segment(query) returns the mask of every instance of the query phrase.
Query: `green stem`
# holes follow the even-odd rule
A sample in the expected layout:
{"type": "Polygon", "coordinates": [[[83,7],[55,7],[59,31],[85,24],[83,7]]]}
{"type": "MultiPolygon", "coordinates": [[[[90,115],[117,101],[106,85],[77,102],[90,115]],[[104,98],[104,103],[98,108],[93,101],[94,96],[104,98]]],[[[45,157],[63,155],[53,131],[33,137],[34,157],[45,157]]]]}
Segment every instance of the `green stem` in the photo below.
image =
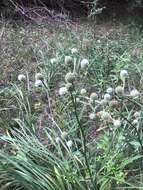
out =
{"type": "Polygon", "coordinates": [[[69,94],[71,94],[71,98],[74,109],[75,115],[77,121],[81,136],[82,141],[83,145],[82,143],[83,149],[83,154],[87,168],[90,178],[91,182],[93,186],[93,189],[96,190],[94,187],[94,182],[92,177],[92,173],[90,167],[87,156],[87,151],[86,142],[86,138],[84,132],[84,130],[81,124],[80,119],[79,119],[77,110],[76,103],[73,96],[72,92],[69,94]]]}

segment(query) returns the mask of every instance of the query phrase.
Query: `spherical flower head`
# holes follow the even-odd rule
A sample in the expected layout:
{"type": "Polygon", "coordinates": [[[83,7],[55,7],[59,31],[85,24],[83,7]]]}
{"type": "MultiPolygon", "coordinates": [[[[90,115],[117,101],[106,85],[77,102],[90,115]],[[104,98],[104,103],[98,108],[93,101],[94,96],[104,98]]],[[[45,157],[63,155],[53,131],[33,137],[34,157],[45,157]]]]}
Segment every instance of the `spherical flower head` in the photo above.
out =
{"type": "Polygon", "coordinates": [[[130,94],[131,97],[138,97],[140,94],[138,90],[135,89],[131,91],[130,94]]]}
{"type": "Polygon", "coordinates": [[[83,96],[85,96],[87,92],[86,89],[81,89],[80,94],[83,96]]]}
{"type": "Polygon", "coordinates": [[[100,105],[102,106],[106,106],[108,102],[107,100],[103,99],[100,101],[100,105]]]}
{"type": "Polygon", "coordinates": [[[103,111],[102,110],[101,115],[102,120],[106,121],[110,121],[112,118],[109,112],[103,111]]]}
{"type": "Polygon", "coordinates": [[[70,140],[66,142],[66,143],[69,149],[70,148],[71,148],[73,144],[74,143],[70,140]]]}
{"type": "Polygon", "coordinates": [[[113,123],[114,127],[120,127],[121,125],[121,121],[119,120],[114,120],[113,123]]]}
{"type": "Polygon", "coordinates": [[[117,100],[112,100],[109,102],[109,106],[113,107],[117,107],[119,104],[117,100]]]}
{"type": "Polygon", "coordinates": [[[57,144],[59,144],[61,139],[59,138],[61,137],[56,137],[56,139],[55,140],[57,144]]]}
{"type": "Polygon", "coordinates": [[[58,63],[58,59],[57,58],[53,58],[50,60],[51,64],[55,64],[58,63]]]}
{"type": "Polygon", "coordinates": [[[61,133],[61,137],[63,140],[67,138],[68,134],[68,133],[64,131],[64,132],[61,133]]]}
{"type": "Polygon", "coordinates": [[[70,72],[68,73],[67,73],[65,77],[65,81],[71,83],[75,80],[75,73],[70,72]]]}
{"type": "Polygon", "coordinates": [[[35,80],[43,80],[44,78],[42,74],[40,73],[36,73],[35,76],[35,80]]]}
{"type": "Polygon", "coordinates": [[[126,70],[121,70],[120,75],[120,79],[123,81],[125,81],[126,77],[127,79],[129,75],[128,76],[128,71],[126,70]]]}
{"type": "Polygon", "coordinates": [[[73,61],[72,57],[70,56],[65,56],[65,64],[68,65],[72,63],[73,61]]]}
{"type": "Polygon", "coordinates": [[[115,89],[116,94],[119,95],[123,95],[124,93],[124,88],[121,86],[117,86],[115,89]]]}
{"type": "Polygon", "coordinates": [[[72,54],[77,54],[78,52],[79,51],[75,48],[72,48],[71,51],[72,54]]]}
{"type": "Polygon", "coordinates": [[[80,102],[80,98],[76,97],[76,102],[79,103],[80,102]]]}
{"type": "Polygon", "coordinates": [[[26,76],[23,74],[19,74],[18,76],[18,80],[21,82],[26,80],[26,76]]]}
{"type": "Polygon", "coordinates": [[[97,100],[98,98],[98,97],[97,93],[94,92],[90,94],[90,99],[93,100],[97,100]]]}
{"type": "Polygon", "coordinates": [[[68,89],[65,87],[61,87],[59,90],[59,95],[62,96],[66,95],[68,93],[68,89]]]}
{"type": "Polygon", "coordinates": [[[107,88],[106,92],[111,95],[114,93],[114,89],[112,87],[108,87],[110,88],[107,88]]]}
{"type": "Polygon", "coordinates": [[[104,96],[104,100],[108,102],[112,99],[112,96],[109,94],[107,92],[104,96]]]}
{"type": "Polygon", "coordinates": [[[134,114],[135,119],[136,118],[139,118],[140,116],[140,112],[136,111],[134,114]]]}
{"type": "Polygon", "coordinates": [[[133,125],[137,125],[138,123],[138,119],[134,119],[133,121],[133,125]]]}
{"type": "Polygon", "coordinates": [[[69,83],[66,83],[65,87],[66,87],[68,91],[72,91],[73,89],[73,84],[68,82],[69,83]]]}
{"type": "Polygon", "coordinates": [[[36,80],[35,82],[35,86],[36,88],[41,87],[42,87],[43,84],[41,80],[36,80]]]}
{"type": "Polygon", "coordinates": [[[90,113],[89,115],[89,119],[94,120],[96,116],[95,113],[90,113]]]}
{"type": "Polygon", "coordinates": [[[82,59],[80,64],[81,68],[82,69],[86,68],[89,64],[89,61],[86,59],[82,59]]]}

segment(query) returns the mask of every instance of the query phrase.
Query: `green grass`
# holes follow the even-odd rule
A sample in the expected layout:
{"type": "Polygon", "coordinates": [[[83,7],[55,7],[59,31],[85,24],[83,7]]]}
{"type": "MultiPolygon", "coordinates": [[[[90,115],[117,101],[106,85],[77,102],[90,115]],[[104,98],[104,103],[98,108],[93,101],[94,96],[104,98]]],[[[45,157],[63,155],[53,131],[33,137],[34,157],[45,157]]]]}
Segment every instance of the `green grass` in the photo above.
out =
{"type": "Polygon", "coordinates": [[[1,25],[2,32],[1,39],[0,87],[0,130],[4,131],[0,134],[0,189],[49,190],[88,190],[143,189],[142,156],[143,156],[142,111],[143,105],[142,92],[143,88],[142,83],[143,79],[142,72],[143,71],[142,34],[141,27],[133,23],[127,23],[119,22],[115,24],[111,22],[102,24],[97,24],[81,22],[80,24],[60,24],[56,23],[48,24],[44,23],[36,24],[18,25],[7,23],[3,21],[1,25]],[[108,101],[106,105],[100,105],[108,87],[115,88],[120,85],[125,85],[129,87],[126,93],[122,95],[113,92],[112,99],[117,101],[118,105],[111,105],[111,101],[108,101]],[[59,96],[59,89],[64,86],[69,82],[65,81],[65,77],[68,72],[72,72],[75,68],[76,74],[72,81],[71,87],[65,96],[59,96]],[[40,72],[42,76],[43,87],[35,88],[35,74],[40,72]],[[120,76],[120,70],[128,69],[129,77],[125,83],[120,76]],[[140,97],[135,98],[130,96],[130,89],[136,88],[141,93],[140,97]],[[89,65],[85,68],[81,70],[80,63],[83,58],[89,59],[89,65]],[[65,56],[71,56],[76,65],[74,68],[74,63],[65,64],[65,56]],[[91,101],[90,94],[95,91],[98,95],[98,100],[91,101]],[[25,74],[26,80],[21,82],[17,79],[19,74],[25,74]],[[71,48],[77,48],[78,52],[75,56],[71,54],[71,48]],[[103,113],[110,113],[113,119],[108,120],[103,113]],[[114,120],[120,120],[121,126],[114,126],[114,120]],[[81,89],[86,89],[87,94],[81,94],[81,89]],[[139,110],[138,122],[134,115],[139,110]],[[57,58],[58,61],[51,63],[51,58],[57,58]],[[71,147],[67,147],[70,140],[73,143],[71,147]],[[91,113],[95,113],[95,118],[90,118],[91,113]],[[66,137],[62,138],[63,132],[66,132],[66,137]]]}

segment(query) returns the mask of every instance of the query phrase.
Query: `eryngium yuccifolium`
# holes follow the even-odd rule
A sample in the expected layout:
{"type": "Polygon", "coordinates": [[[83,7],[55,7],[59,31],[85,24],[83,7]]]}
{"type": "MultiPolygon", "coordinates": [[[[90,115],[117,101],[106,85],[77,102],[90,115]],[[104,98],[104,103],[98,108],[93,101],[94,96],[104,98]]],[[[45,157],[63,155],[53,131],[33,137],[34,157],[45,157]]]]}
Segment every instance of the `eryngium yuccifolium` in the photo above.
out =
{"type": "Polygon", "coordinates": [[[61,139],[59,138],[61,137],[56,137],[55,142],[56,140],[57,145],[59,143],[61,139]]]}
{"type": "Polygon", "coordinates": [[[66,145],[69,147],[67,148],[71,148],[73,144],[74,143],[70,140],[66,142],[66,145]]]}
{"type": "Polygon", "coordinates": [[[65,56],[65,64],[67,65],[73,63],[73,60],[71,56],[65,56]]]}
{"type": "Polygon", "coordinates": [[[43,84],[41,80],[37,80],[36,79],[35,84],[36,89],[37,87],[41,87],[43,84]]]}
{"type": "Polygon", "coordinates": [[[42,73],[36,73],[35,76],[35,80],[43,80],[44,77],[43,77],[42,73]]]}
{"type": "Polygon", "coordinates": [[[117,86],[115,89],[116,94],[119,95],[123,95],[124,93],[124,88],[121,86],[117,86]]]}
{"type": "Polygon", "coordinates": [[[108,102],[112,99],[112,96],[109,94],[107,92],[104,96],[104,100],[108,102]]]}
{"type": "Polygon", "coordinates": [[[107,88],[106,92],[111,95],[114,93],[114,89],[112,87],[108,87],[110,88],[107,88]]]}
{"type": "Polygon", "coordinates": [[[58,59],[57,58],[53,58],[50,60],[51,64],[55,64],[58,63],[58,59]]]}
{"type": "Polygon", "coordinates": [[[102,106],[106,106],[108,102],[107,100],[103,99],[100,101],[100,105],[102,106]]]}
{"type": "Polygon", "coordinates": [[[94,120],[96,116],[96,114],[94,113],[90,113],[89,115],[89,119],[94,120]]]}
{"type": "Polygon", "coordinates": [[[67,73],[65,77],[65,81],[71,83],[75,80],[75,73],[70,72],[68,73],[67,73]]]}
{"type": "Polygon", "coordinates": [[[89,61],[86,59],[82,59],[80,64],[81,68],[82,69],[86,68],[89,64],[89,61]]]}
{"type": "Polygon", "coordinates": [[[138,125],[139,122],[138,119],[134,119],[133,121],[133,125],[138,125]]]}
{"type": "Polygon", "coordinates": [[[116,100],[112,100],[109,102],[109,106],[113,107],[114,108],[118,106],[119,104],[120,103],[116,100]]]}
{"type": "Polygon", "coordinates": [[[23,74],[19,74],[18,76],[18,80],[21,82],[26,80],[26,76],[23,74]]]}
{"type": "Polygon", "coordinates": [[[131,91],[130,94],[131,97],[138,97],[140,94],[141,93],[137,90],[135,89],[131,91]]]}
{"type": "Polygon", "coordinates": [[[128,71],[126,70],[121,70],[120,75],[120,79],[123,81],[125,81],[126,77],[127,79],[129,75],[128,76],[128,71]]]}
{"type": "Polygon", "coordinates": [[[72,54],[77,54],[78,52],[79,51],[75,48],[72,48],[71,51],[72,54]]]}
{"type": "Polygon", "coordinates": [[[121,125],[121,121],[119,120],[115,120],[114,119],[113,124],[115,127],[120,127],[121,125]]]}
{"type": "Polygon", "coordinates": [[[90,94],[90,101],[91,103],[98,99],[98,95],[94,92],[90,94]]]}
{"type": "Polygon", "coordinates": [[[87,92],[86,89],[81,89],[80,94],[83,96],[85,96],[87,92]]]}
{"type": "Polygon", "coordinates": [[[111,121],[112,118],[109,112],[103,111],[101,113],[101,119],[105,121],[111,121]]]}
{"type": "Polygon", "coordinates": [[[61,87],[59,90],[59,95],[62,96],[66,95],[68,93],[68,89],[65,87],[61,87]]]}
{"type": "Polygon", "coordinates": [[[66,87],[68,91],[72,91],[73,89],[73,84],[68,82],[69,83],[66,83],[65,87],[66,87]]]}
{"type": "Polygon", "coordinates": [[[68,133],[64,131],[64,132],[61,133],[61,137],[63,140],[67,138],[68,134],[68,133]]]}
{"type": "Polygon", "coordinates": [[[140,112],[136,111],[134,114],[135,119],[136,118],[139,118],[140,116],[140,112]]]}

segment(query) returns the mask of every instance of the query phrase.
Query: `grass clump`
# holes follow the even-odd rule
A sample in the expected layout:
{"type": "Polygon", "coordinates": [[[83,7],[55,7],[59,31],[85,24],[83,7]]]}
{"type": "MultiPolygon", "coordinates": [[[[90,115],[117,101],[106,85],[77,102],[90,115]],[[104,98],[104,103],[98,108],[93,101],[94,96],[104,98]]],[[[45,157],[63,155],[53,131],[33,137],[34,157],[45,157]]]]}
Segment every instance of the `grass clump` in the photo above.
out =
{"type": "MultiPolygon", "coordinates": [[[[9,51],[14,64],[22,67],[17,71],[12,73],[12,78],[8,80],[8,84],[2,83],[0,90],[0,97],[1,111],[2,116],[0,125],[3,130],[0,136],[0,189],[28,189],[43,190],[47,189],[60,190],[69,190],[73,189],[80,190],[135,189],[143,189],[142,176],[143,137],[142,130],[142,109],[143,103],[142,90],[142,60],[141,45],[142,35],[134,40],[135,31],[128,32],[129,28],[125,28],[125,35],[121,37],[121,33],[109,33],[101,39],[98,39],[102,31],[93,35],[93,28],[86,28],[87,33],[85,34],[82,29],[80,34],[75,33],[75,28],[66,30],[62,27],[56,27],[57,32],[52,39],[53,28],[49,26],[51,36],[45,35],[41,34],[40,28],[35,28],[24,35],[18,27],[16,33],[6,32],[9,38],[13,39],[10,46],[14,52],[9,51]],[[20,43],[21,39],[25,45],[24,51],[20,43]],[[30,45],[30,50],[25,57],[25,52],[30,45]],[[8,120],[4,117],[6,113],[10,113],[8,120]],[[24,37],[16,38],[20,33],[24,37]],[[31,43],[25,44],[28,39],[31,43]],[[17,40],[16,47],[13,43],[17,40]]],[[[4,65],[6,60],[11,64],[11,59],[5,59],[4,56],[2,62],[4,65]]],[[[43,27],[42,30],[46,35],[47,30],[43,27]]],[[[3,71],[0,78],[4,79],[3,71]]]]}

